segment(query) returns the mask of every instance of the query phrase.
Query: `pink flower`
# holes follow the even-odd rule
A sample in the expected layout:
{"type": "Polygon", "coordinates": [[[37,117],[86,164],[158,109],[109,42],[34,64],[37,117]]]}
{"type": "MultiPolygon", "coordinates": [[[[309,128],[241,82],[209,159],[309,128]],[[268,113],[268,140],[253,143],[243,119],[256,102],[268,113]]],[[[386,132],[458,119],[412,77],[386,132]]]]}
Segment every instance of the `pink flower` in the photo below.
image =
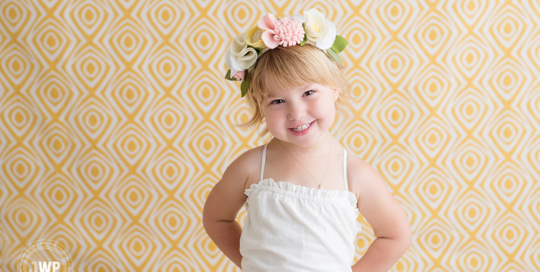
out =
{"type": "Polygon", "coordinates": [[[234,74],[233,77],[235,79],[238,81],[243,81],[245,76],[245,70],[243,71],[239,71],[234,74]]]}
{"type": "Polygon", "coordinates": [[[285,47],[300,44],[304,37],[305,32],[300,22],[289,18],[288,17],[284,17],[279,20],[276,19],[275,16],[269,13],[258,21],[258,27],[264,31],[262,38],[266,46],[272,49],[280,45],[285,47]]]}

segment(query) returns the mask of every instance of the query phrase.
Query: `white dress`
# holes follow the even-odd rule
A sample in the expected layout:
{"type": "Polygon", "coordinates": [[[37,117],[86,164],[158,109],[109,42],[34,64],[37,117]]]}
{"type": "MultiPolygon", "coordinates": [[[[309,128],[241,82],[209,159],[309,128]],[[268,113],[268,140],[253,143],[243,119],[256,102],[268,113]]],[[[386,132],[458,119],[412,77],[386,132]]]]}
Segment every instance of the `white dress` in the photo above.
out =
{"type": "Polygon", "coordinates": [[[359,212],[355,195],[348,190],[346,160],[348,152],[344,151],[343,168],[346,190],[327,190],[302,186],[283,181],[276,182],[271,178],[263,179],[267,145],[264,145],[259,184],[252,184],[245,192],[248,198],[245,204],[247,215],[240,239],[240,252],[243,257],[241,263],[243,271],[248,272],[277,271],[281,272],[290,271],[352,271],[355,249],[354,241],[361,227],[357,220],[359,212]]]}

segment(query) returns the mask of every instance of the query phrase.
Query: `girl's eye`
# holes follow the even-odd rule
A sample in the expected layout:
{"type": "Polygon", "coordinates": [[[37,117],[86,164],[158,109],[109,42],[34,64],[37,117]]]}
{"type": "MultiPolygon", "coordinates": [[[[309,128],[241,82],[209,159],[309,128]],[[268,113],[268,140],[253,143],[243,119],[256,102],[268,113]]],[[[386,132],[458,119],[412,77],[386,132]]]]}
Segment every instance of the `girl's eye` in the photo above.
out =
{"type": "MultiPolygon", "coordinates": [[[[274,100],[269,104],[281,104],[279,103],[274,103],[277,101],[285,101],[281,99],[276,99],[278,100],[274,100]]],[[[308,95],[310,95],[315,92],[312,90],[308,90],[310,91],[307,91],[303,94],[309,93],[307,92],[312,92],[308,95]]]]}

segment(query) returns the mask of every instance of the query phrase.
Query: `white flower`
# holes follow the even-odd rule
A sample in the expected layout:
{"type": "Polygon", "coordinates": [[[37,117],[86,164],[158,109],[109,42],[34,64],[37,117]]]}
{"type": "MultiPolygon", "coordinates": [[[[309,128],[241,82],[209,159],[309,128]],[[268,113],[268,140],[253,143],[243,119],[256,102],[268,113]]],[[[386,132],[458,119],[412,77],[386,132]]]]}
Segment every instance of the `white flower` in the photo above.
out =
{"type": "Polygon", "coordinates": [[[311,44],[323,50],[330,48],[333,44],[335,40],[336,34],[336,28],[332,21],[326,19],[322,13],[316,9],[311,9],[304,12],[303,18],[305,19],[304,25],[307,38],[307,43],[311,44]]]}
{"type": "Polygon", "coordinates": [[[231,73],[245,70],[249,68],[256,62],[257,58],[257,53],[255,49],[248,47],[246,42],[247,38],[244,34],[240,34],[235,37],[225,55],[225,60],[229,69],[231,69],[231,73]]]}
{"type": "Polygon", "coordinates": [[[293,16],[292,15],[292,19],[297,21],[301,23],[301,24],[305,22],[305,20],[303,16],[298,14],[293,16]]]}

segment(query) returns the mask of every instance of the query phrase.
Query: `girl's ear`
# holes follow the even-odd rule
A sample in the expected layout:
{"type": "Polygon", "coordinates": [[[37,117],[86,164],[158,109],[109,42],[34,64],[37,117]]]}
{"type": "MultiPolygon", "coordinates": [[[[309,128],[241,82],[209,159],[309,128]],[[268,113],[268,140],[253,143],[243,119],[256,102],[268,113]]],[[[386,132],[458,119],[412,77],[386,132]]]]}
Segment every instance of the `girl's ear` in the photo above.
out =
{"type": "Polygon", "coordinates": [[[336,101],[340,93],[340,90],[338,89],[334,89],[334,98],[336,101]]]}

